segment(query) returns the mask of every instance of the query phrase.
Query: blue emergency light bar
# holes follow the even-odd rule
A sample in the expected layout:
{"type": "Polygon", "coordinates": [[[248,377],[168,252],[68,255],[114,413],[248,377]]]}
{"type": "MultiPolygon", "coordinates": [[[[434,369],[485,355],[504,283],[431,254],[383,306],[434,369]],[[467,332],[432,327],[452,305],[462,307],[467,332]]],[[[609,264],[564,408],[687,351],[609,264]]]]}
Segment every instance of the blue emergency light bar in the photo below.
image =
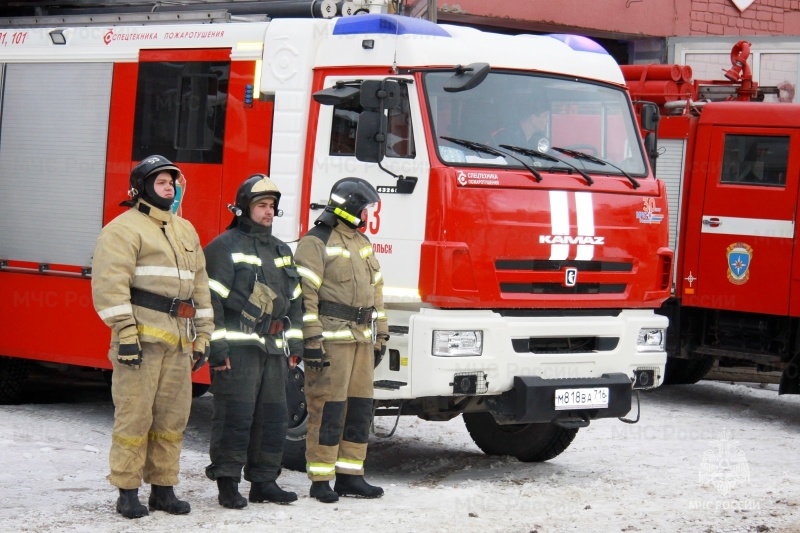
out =
{"type": "Polygon", "coordinates": [[[452,36],[439,26],[427,20],[396,15],[384,14],[366,14],[337,19],[332,35],[390,34],[395,35],[420,35],[446,37],[452,36]]]}
{"type": "Polygon", "coordinates": [[[584,36],[569,34],[548,34],[546,36],[563,42],[576,51],[580,51],[597,53],[609,55],[607,51],[599,44],[593,40],[584,36]]]}

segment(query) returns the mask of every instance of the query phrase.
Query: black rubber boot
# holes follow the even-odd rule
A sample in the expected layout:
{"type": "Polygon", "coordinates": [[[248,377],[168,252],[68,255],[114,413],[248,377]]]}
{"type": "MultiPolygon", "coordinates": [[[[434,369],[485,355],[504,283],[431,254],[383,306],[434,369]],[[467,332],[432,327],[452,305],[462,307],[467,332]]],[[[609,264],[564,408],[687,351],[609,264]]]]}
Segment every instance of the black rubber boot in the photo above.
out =
{"type": "Polygon", "coordinates": [[[235,478],[229,477],[224,477],[216,479],[219,491],[218,502],[224,507],[231,509],[242,509],[248,505],[247,500],[238,492],[238,482],[235,478]]]}
{"type": "Polygon", "coordinates": [[[116,510],[125,517],[131,519],[140,518],[149,514],[147,507],[140,503],[138,496],[138,489],[119,489],[119,497],[116,504],[116,510]]]}
{"type": "Polygon", "coordinates": [[[170,514],[178,515],[187,514],[191,511],[191,507],[189,503],[178,499],[175,494],[172,486],[167,486],[151,485],[151,491],[148,503],[150,510],[159,510],[164,511],[170,514]]]}
{"type": "Polygon", "coordinates": [[[310,496],[324,503],[332,503],[338,501],[339,495],[331,489],[328,481],[313,481],[310,491],[310,496]]]}
{"type": "Polygon", "coordinates": [[[349,496],[361,498],[376,498],[381,497],[384,493],[382,488],[368,484],[362,475],[337,474],[334,490],[339,496],[349,496]]]}
{"type": "Polygon", "coordinates": [[[266,501],[279,504],[287,504],[298,500],[296,492],[285,491],[279,487],[275,481],[268,482],[255,482],[251,483],[251,487],[249,495],[249,501],[255,503],[262,503],[266,501]]]}

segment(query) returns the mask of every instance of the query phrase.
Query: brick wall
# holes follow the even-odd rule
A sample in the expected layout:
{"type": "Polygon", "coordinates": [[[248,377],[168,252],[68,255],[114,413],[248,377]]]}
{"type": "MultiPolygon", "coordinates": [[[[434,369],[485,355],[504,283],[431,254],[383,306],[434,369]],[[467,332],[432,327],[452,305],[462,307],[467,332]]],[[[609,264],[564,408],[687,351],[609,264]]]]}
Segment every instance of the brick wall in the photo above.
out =
{"type": "Polygon", "coordinates": [[[690,35],[782,35],[794,27],[794,23],[800,11],[800,0],[756,0],[741,13],[731,0],[691,0],[690,23],[690,35]]]}

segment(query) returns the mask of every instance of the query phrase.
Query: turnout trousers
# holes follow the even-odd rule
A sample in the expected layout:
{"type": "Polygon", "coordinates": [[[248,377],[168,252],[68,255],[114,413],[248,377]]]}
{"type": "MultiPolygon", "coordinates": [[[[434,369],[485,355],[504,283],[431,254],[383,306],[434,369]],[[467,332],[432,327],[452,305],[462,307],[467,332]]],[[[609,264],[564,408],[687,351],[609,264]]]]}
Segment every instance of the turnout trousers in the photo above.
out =
{"type": "Polygon", "coordinates": [[[234,478],[240,482],[244,469],[244,479],[251,482],[265,482],[277,480],[280,470],[288,422],[285,382],[287,370],[286,358],[281,354],[267,354],[256,346],[239,346],[230,348],[230,369],[222,372],[213,371],[210,391],[213,395],[210,452],[211,465],[206,468],[207,478],[214,480],[224,477],[234,478]]]}
{"type": "Polygon", "coordinates": [[[122,489],[138,489],[142,482],[164,486],[173,486],[178,483],[179,461],[184,431],[188,421],[192,399],[191,372],[192,360],[190,355],[177,347],[168,348],[160,344],[141,342],[142,362],[139,368],[124,365],[117,361],[118,343],[113,343],[108,356],[113,365],[112,394],[115,411],[109,460],[111,473],[107,476],[112,485],[122,489]]]}
{"type": "Polygon", "coordinates": [[[331,365],[320,371],[305,369],[305,393],[308,406],[308,428],[306,444],[307,475],[313,481],[333,480],[335,473],[363,475],[370,426],[372,418],[374,354],[372,343],[348,343],[340,344],[324,343],[326,357],[331,365]]]}

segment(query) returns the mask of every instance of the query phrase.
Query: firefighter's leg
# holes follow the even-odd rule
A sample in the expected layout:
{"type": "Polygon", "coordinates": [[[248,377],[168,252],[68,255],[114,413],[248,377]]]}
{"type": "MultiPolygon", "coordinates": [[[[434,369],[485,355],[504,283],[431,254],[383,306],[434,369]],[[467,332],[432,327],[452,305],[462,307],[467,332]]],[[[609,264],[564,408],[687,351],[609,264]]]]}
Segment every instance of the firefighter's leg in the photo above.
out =
{"type": "Polygon", "coordinates": [[[305,392],[308,408],[308,429],[306,443],[307,474],[312,481],[326,481],[334,478],[336,464],[343,428],[348,384],[350,376],[355,348],[355,344],[334,344],[326,343],[324,348],[330,360],[330,366],[319,371],[305,370],[305,392]]]}
{"type": "Polygon", "coordinates": [[[374,353],[371,343],[358,343],[352,345],[354,352],[351,375],[348,383],[346,411],[343,434],[336,463],[336,474],[363,475],[364,471],[363,465],[366,457],[369,432],[372,417],[374,353]]]}
{"type": "Polygon", "coordinates": [[[148,445],[148,435],[153,420],[152,407],[156,392],[160,371],[162,352],[152,343],[142,343],[143,359],[139,368],[118,363],[117,358],[118,344],[113,343],[109,353],[109,358],[113,365],[112,386],[112,396],[115,409],[111,448],[109,456],[110,472],[108,479],[113,485],[122,489],[138,489],[141,483],[148,445]]]}
{"type": "Polygon", "coordinates": [[[255,346],[238,346],[230,350],[230,369],[217,372],[212,370],[212,380],[210,391],[213,395],[213,408],[211,422],[210,455],[211,463],[206,469],[206,474],[210,479],[233,478],[238,483],[241,479],[242,470],[246,462],[249,439],[258,388],[261,381],[261,358],[264,354],[255,346]]]}
{"type": "Polygon", "coordinates": [[[162,361],[158,378],[158,386],[152,408],[153,422],[148,436],[149,442],[143,476],[144,482],[165,487],[172,487],[178,483],[179,461],[184,431],[188,421],[191,407],[191,370],[192,362],[190,354],[178,348],[160,349],[162,361]]]}
{"type": "Polygon", "coordinates": [[[282,504],[290,503],[297,500],[297,493],[285,491],[279,487],[276,481],[279,474],[288,424],[285,387],[287,370],[286,357],[282,354],[263,355],[265,363],[256,404],[247,457],[247,463],[244,468],[244,478],[252,482],[248,501],[257,503],[270,502],[282,504]]]}
{"type": "Polygon", "coordinates": [[[244,479],[253,482],[275,481],[279,473],[288,423],[287,414],[285,381],[287,364],[283,355],[270,355],[262,354],[261,359],[263,363],[261,378],[250,435],[250,440],[247,455],[247,462],[244,469],[244,479]]]}

